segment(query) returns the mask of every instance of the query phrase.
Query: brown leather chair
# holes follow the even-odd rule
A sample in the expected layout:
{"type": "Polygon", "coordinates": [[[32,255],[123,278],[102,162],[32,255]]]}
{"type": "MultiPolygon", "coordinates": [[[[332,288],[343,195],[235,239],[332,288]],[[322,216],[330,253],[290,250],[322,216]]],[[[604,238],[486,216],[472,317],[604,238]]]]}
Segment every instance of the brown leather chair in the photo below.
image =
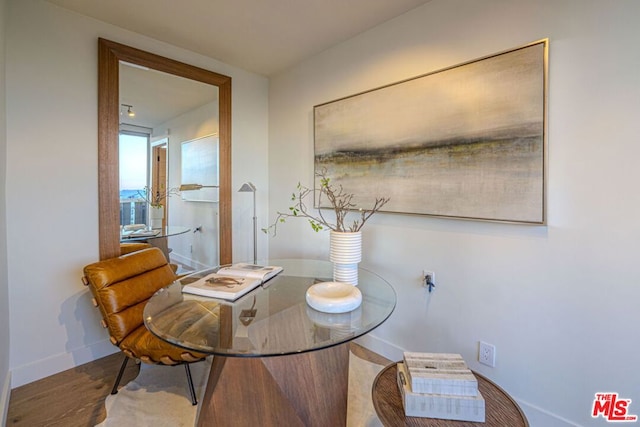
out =
{"type": "Polygon", "coordinates": [[[185,350],[158,338],[145,327],[143,320],[143,310],[148,299],[158,290],[172,283],[177,277],[159,248],[148,248],[115,258],[101,261],[87,265],[84,269],[83,283],[89,287],[94,297],[93,304],[99,308],[103,318],[102,325],[109,330],[111,342],[126,355],[111,393],[116,395],[119,383],[130,358],[139,360],[145,363],[171,365],[184,364],[186,372],[192,404],[196,406],[197,402],[188,363],[196,362],[204,359],[206,355],[185,350]]]}

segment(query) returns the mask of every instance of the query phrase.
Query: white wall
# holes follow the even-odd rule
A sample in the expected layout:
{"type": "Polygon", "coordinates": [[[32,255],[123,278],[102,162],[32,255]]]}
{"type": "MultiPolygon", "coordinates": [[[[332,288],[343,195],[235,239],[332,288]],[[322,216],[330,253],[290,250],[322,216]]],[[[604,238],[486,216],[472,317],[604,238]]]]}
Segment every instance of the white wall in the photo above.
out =
{"type": "MultiPolygon", "coordinates": [[[[388,279],[398,291],[398,305],[392,317],[368,338],[368,344],[397,359],[403,350],[461,353],[472,368],[496,381],[519,401],[533,426],[604,425],[604,420],[590,417],[595,392],[611,391],[633,400],[630,413],[640,414],[640,371],[636,368],[640,346],[636,333],[640,320],[640,271],[637,267],[640,239],[640,202],[638,198],[640,136],[640,55],[637,48],[640,2],[633,0],[520,0],[436,0],[343,43],[273,78],[270,83],[269,176],[271,217],[289,205],[289,197],[297,182],[313,183],[313,133],[312,106],[549,37],[550,41],[548,227],[538,227],[389,214],[376,215],[364,231],[364,265],[388,279]],[[491,369],[476,362],[479,339],[497,346],[497,366],[491,369]],[[425,267],[436,272],[438,287],[430,295],[420,285],[420,274],[425,267]]],[[[314,233],[305,222],[288,221],[270,241],[271,257],[328,257],[328,235],[314,233]]]]}
{"type": "MultiPolygon", "coordinates": [[[[267,116],[267,79],[219,62],[70,12],[40,0],[9,0],[7,13],[7,209],[10,324],[10,361],[12,388],[106,355],[116,349],[108,343],[106,332],[98,324],[99,316],[80,280],[83,266],[98,259],[97,146],[97,38],[102,37],[231,76],[233,87],[233,184],[238,186],[247,179],[253,179],[261,188],[266,188],[267,116]]],[[[241,257],[253,249],[242,239],[244,223],[252,220],[234,194],[234,257],[241,257]]]]}
{"type": "Polygon", "coordinates": [[[10,339],[9,318],[7,259],[6,214],[6,196],[5,191],[6,181],[6,130],[5,85],[5,56],[6,0],[0,0],[0,425],[6,425],[6,416],[8,408],[10,386],[9,357],[9,345],[10,339]]]}

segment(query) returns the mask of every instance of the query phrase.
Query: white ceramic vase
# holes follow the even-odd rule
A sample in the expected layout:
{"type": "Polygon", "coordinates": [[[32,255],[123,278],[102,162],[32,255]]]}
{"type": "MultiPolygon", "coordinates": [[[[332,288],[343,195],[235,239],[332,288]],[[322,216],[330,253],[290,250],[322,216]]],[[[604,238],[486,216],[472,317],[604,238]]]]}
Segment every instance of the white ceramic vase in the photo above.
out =
{"type": "Polygon", "coordinates": [[[149,223],[152,229],[161,229],[164,216],[164,206],[158,206],[158,207],[149,205],[149,223]]]}
{"type": "Polygon", "coordinates": [[[333,277],[334,281],[349,283],[353,285],[358,285],[358,265],[361,260],[362,250],[362,239],[361,232],[337,232],[332,230],[330,233],[330,260],[334,265],[333,277]]]}

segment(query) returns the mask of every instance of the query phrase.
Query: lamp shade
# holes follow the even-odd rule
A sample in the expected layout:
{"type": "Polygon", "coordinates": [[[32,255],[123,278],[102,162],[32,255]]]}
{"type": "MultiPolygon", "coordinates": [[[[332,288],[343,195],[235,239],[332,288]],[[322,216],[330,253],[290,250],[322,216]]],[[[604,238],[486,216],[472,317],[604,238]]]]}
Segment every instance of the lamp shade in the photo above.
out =
{"type": "Polygon", "coordinates": [[[254,184],[250,182],[245,182],[238,191],[241,192],[255,192],[256,190],[256,188],[254,184]]]}

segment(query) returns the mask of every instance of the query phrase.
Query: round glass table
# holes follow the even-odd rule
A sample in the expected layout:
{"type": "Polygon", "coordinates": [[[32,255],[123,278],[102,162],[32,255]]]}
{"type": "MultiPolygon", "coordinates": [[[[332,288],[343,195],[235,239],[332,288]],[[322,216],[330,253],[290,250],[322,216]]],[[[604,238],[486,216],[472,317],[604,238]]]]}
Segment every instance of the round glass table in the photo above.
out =
{"type": "Polygon", "coordinates": [[[131,242],[146,242],[153,246],[160,248],[163,252],[168,261],[170,250],[168,246],[168,237],[175,236],[186,233],[191,229],[183,226],[167,226],[162,228],[154,229],[145,228],[134,230],[121,231],[120,238],[120,243],[131,242]]]}
{"type": "Polygon", "coordinates": [[[349,352],[348,342],[373,330],[387,319],[395,309],[396,295],[391,285],[378,275],[360,268],[358,289],[362,292],[362,303],[357,309],[346,313],[330,314],[317,311],[308,306],[305,299],[306,290],[315,283],[332,281],[333,265],[327,261],[295,259],[289,260],[264,260],[260,265],[282,266],[284,271],[234,302],[182,293],[182,285],[218,271],[212,268],[187,276],[156,293],[144,308],[145,325],[155,335],[175,345],[191,350],[215,355],[198,419],[198,425],[302,425],[346,425],[349,352]]]}

